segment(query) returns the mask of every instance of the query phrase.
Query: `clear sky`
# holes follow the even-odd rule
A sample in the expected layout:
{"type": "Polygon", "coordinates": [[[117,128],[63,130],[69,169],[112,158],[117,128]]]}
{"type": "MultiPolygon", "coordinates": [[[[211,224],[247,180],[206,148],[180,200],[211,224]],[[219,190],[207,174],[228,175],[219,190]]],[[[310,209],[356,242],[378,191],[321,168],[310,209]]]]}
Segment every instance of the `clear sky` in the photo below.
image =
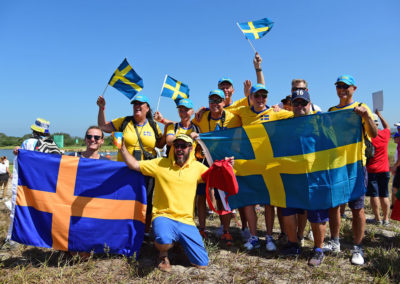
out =
{"type": "MultiPolygon", "coordinates": [[[[324,110],[338,103],[334,82],[340,74],[354,75],[358,88],[353,98],[372,106],[371,93],[383,89],[384,93],[384,116],[391,125],[400,120],[398,108],[399,98],[396,87],[400,74],[400,0],[346,0],[324,1],[317,0],[291,1],[178,0],[162,1],[110,1],[98,0],[40,1],[23,0],[19,1],[1,1],[0,6],[0,132],[15,136],[31,133],[30,126],[38,116],[51,121],[51,132],[65,132],[82,137],[88,125],[97,124],[97,98],[103,91],[111,75],[125,57],[144,81],[143,93],[150,98],[152,109],[156,108],[164,76],[168,74],[189,85],[195,108],[208,104],[208,92],[216,88],[218,79],[224,76],[232,78],[235,89],[234,100],[243,97],[242,83],[245,79],[256,80],[252,59],[255,54],[235,24],[267,17],[276,23],[273,28],[264,38],[252,42],[263,58],[262,65],[269,93],[268,105],[277,103],[290,92],[290,83],[293,78],[305,78],[309,83],[311,99],[324,110]]],[[[105,95],[107,120],[132,114],[133,110],[126,97],[110,86],[105,95]]],[[[159,109],[168,118],[178,120],[174,101],[163,97],[159,109]]]]}

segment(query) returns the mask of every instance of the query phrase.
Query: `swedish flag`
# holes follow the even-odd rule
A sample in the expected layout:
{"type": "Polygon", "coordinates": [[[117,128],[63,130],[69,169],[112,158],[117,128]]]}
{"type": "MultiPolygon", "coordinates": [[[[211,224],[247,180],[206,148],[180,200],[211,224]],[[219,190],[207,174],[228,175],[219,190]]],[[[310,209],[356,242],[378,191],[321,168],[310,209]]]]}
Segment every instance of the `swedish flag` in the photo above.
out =
{"type": "Polygon", "coordinates": [[[175,79],[170,76],[167,76],[163,85],[162,89],[161,96],[172,98],[175,102],[179,101],[181,99],[185,99],[189,98],[189,90],[190,92],[188,85],[184,84],[181,82],[175,79]]]}
{"type": "Polygon", "coordinates": [[[271,29],[273,27],[274,23],[267,18],[266,18],[259,20],[250,22],[240,23],[238,24],[241,30],[247,39],[258,39],[262,37],[268,33],[271,29]]]}
{"type": "Polygon", "coordinates": [[[143,89],[143,80],[134,70],[129,64],[126,57],[116,70],[109,80],[108,84],[112,86],[118,90],[130,99],[139,92],[143,89]]]}
{"type": "Polygon", "coordinates": [[[258,204],[269,204],[280,207],[287,207],[309,209],[322,209],[331,208],[356,199],[365,193],[364,176],[362,157],[361,119],[352,109],[326,113],[275,121],[215,132],[200,134],[200,138],[206,145],[213,159],[216,160],[231,156],[235,157],[234,167],[239,185],[239,194],[229,197],[229,205],[233,208],[239,208],[247,205],[258,204]]]}

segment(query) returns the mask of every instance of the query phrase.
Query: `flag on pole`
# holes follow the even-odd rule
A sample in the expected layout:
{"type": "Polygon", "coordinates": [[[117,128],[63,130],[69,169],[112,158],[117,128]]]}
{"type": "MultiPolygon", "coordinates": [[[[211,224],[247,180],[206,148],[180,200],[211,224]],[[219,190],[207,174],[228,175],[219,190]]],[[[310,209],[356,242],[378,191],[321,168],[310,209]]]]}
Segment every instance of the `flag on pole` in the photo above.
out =
{"type": "Polygon", "coordinates": [[[101,253],[106,251],[131,256],[139,251],[143,240],[146,209],[146,193],[144,176],[127,168],[124,163],[48,154],[32,151],[20,150],[16,162],[15,167],[18,177],[13,179],[13,202],[12,221],[8,238],[23,244],[56,249],[58,250],[101,253]]]}
{"type": "Polygon", "coordinates": [[[180,100],[189,98],[189,90],[190,92],[188,85],[184,84],[181,82],[167,75],[166,79],[163,85],[161,93],[161,96],[172,98],[176,103],[180,100]]]}
{"type": "Polygon", "coordinates": [[[259,20],[250,22],[240,23],[238,25],[241,30],[247,39],[258,39],[262,37],[268,33],[271,29],[273,27],[274,23],[267,18],[266,18],[259,20]]]}
{"type": "Polygon", "coordinates": [[[129,64],[126,58],[123,61],[113,74],[109,80],[108,84],[112,86],[122,93],[130,99],[139,92],[143,89],[143,80],[134,70],[129,64]]]}
{"type": "Polygon", "coordinates": [[[231,156],[235,157],[234,169],[239,186],[239,193],[228,198],[229,205],[233,208],[239,208],[247,205],[262,204],[269,204],[280,207],[300,208],[313,210],[332,208],[358,198],[365,194],[364,173],[362,161],[363,145],[361,119],[353,110],[339,111],[268,122],[220,131],[200,134],[200,139],[206,146],[213,160],[219,160],[231,156]]]}

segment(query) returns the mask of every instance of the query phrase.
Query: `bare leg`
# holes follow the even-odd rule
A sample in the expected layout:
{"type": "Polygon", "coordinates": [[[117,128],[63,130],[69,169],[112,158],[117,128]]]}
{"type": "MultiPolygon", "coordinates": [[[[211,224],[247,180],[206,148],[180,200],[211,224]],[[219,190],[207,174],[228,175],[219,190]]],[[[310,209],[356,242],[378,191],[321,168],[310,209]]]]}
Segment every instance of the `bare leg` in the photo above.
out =
{"type": "Polygon", "coordinates": [[[206,209],[207,211],[206,204],[206,196],[204,195],[198,195],[197,198],[197,210],[199,226],[200,229],[205,229],[206,223],[206,209]]]}
{"type": "Polygon", "coordinates": [[[355,245],[360,245],[364,236],[365,224],[365,219],[364,208],[360,208],[362,209],[352,209],[353,221],[352,220],[353,240],[355,245]]]}
{"type": "Polygon", "coordinates": [[[303,213],[305,214],[297,214],[297,233],[298,237],[303,238],[304,236],[304,231],[306,226],[307,220],[307,212],[303,213]]]}
{"type": "Polygon", "coordinates": [[[322,248],[322,245],[324,241],[326,229],[326,222],[322,223],[311,223],[311,226],[314,238],[314,246],[317,248],[322,248]]]}
{"type": "MultiPolygon", "coordinates": [[[[329,223],[331,238],[339,238],[340,228],[341,223],[340,212],[340,208],[338,205],[337,207],[329,209],[329,223]]],[[[354,221],[354,217],[353,215],[353,219],[354,221]]]]}
{"type": "Polygon", "coordinates": [[[379,198],[377,197],[370,197],[370,202],[373,213],[375,217],[375,220],[379,221],[380,220],[379,205],[379,198]]]}
{"type": "Polygon", "coordinates": [[[380,198],[380,202],[383,214],[383,220],[388,220],[389,218],[389,211],[390,205],[389,198],[387,197],[382,197],[384,198],[380,198]]]}
{"type": "MultiPolygon", "coordinates": [[[[224,232],[229,232],[231,217],[232,219],[232,214],[228,213],[230,214],[221,215],[219,216],[221,224],[222,224],[224,232]]],[[[221,200],[217,200],[217,205],[219,210],[223,210],[224,208],[222,203],[221,200]]]]}
{"type": "Polygon", "coordinates": [[[248,224],[245,211],[244,207],[238,209],[241,220],[242,226],[242,230],[246,228],[247,228],[248,224]]]}
{"type": "Polygon", "coordinates": [[[293,242],[291,243],[296,243],[298,242],[297,235],[297,221],[296,214],[288,216],[283,216],[283,220],[286,231],[286,233],[288,237],[288,241],[293,242]]]}
{"type": "Polygon", "coordinates": [[[282,208],[278,207],[277,208],[277,214],[280,227],[281,233],[284,233],[285,231],[285,226],[283,220],[282,212],[282,208]]]}
{"type": "Polygon", "coordinates": [[[243,207],[243,209],[246,215],[247,223],[248,221],[249,230],[251,235],[256,236],[257,234],[257,216],[255,211],[255,207],[254,205],[251,205],[243,207]]]}
{"type": "Polygon", "coordinates": [[[275,214],[275,206],[265,205],[265,221],[266,225],[267,235],[272,235],[274,222],[275,214]]]}

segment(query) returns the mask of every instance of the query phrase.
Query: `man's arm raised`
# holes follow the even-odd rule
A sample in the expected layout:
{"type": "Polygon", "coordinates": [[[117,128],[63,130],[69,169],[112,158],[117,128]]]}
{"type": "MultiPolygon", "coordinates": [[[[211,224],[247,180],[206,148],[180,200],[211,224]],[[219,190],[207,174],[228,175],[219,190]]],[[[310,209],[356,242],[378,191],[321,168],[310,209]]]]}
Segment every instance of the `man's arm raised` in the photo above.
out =
{"type": "Polygon", "coordinates": [[[121,154],[126,164],[130,169],[140,172],[140,168],[139,163],[128,151],[126,147],[123,139],[122,141],[121,154]]]}

